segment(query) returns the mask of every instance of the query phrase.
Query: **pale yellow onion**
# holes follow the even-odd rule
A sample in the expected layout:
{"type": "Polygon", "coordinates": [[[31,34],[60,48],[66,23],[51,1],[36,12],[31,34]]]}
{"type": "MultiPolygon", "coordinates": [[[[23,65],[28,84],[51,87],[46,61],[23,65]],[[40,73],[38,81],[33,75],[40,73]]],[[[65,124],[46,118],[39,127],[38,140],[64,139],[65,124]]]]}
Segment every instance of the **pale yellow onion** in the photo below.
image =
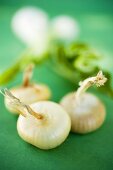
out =
{"type": "Polygon", "coordinates": [[[63,143],[67,137],[70,131],[71,125],[71,123],[70,118],[65,110],[58,104],[53,102],[47,101],[43,101],[35,103],[29,106],[24,104],[9,92],[10,91],[5,90],[5,95],[10,101],[10,105],[11,105],[17,109],[18,113],[22,113],[21,114],[18,119],[17,124],[17,130],[21,138],[27,142],[41,149],[51,149],[56,147],[63,143]]]}
{"type": "Polygon", "coordinates": [[[90,87],[91,85],[95,84],[98,86],[104,85],[107,79],[103,76],[102,72],[99,72],[96,77],[92,77],[87,79],[82,82],[80,88],[75,92],[70,93],[63,97],[61,101],[60,102],[61,105],[63,106],[70,116],[72,124],[72,131],[75,132],[83,134],[94,131],[95,130],[99,128],[103,123],[105,119],[106,113],[105,107],[103,103],[95,96],[92,94],[88,93],[84,93],[86,89],[90,87]]]}
{"type": "MultiPolygon", "coordinates": [[[[31,84],[33,85],[26,87],[21,86],[12,88],[10,90],[12,94],[18,98],[23,102],[27,104],[31,104],[36,102],[39,101],[46,100],[50,99],[51,95],[51,90],[48,88],[49,87],[43,84],[36,84],[38,85],[34,84],[35,85],[31,84]]],[[[11,109],[10,103],[8,98],[5,98],[5,105],[7,109],[11,112],[15,114],[17,114],[16,111],[16,109],[15,111],[12,107],[11,109]]]]}
{"type": "MultiPolygon", "coordinates": [[[[46,100],[50,99],[51,95],[51,91],[48,86],[47,86],[43,84],[30,83],[30,80],[32,76],[33,66],[31,63],[25,70],[24,74],[23,83],[23,84],[17,87],[14,87],[10,89],[11,93],[16,97],[20,99],[23,103],[27,104],[31,104],[36,102],[39,101],[46,100]]],[[[5,98],[5,105],[7,109],[11,112],[15,114],[18,114],[15,109],[10,106],[10,101],[6,96],[5,98]]]]}

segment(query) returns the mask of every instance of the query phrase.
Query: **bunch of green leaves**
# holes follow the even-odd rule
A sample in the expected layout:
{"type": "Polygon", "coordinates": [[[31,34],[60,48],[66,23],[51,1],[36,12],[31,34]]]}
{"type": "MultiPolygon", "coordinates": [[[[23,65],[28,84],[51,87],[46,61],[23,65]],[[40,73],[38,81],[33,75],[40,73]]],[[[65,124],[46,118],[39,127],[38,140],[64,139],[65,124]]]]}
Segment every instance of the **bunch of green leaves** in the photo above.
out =
{"type": "Polygon", "coordinates": [[[85,79],[86,78],[91,76],[96,75],[99,70],[102,70],[108,79],[106,85],[98,89],[111,96],[113,96],[113,92],[111,84],[112,84],[112,74],[107,69],[107,65],[106,61],[103,68],[103,65],[104,57],[97,53],[95,49],[93,49],[86,44],[82,43],[73,43],[69,45],[54,44],[47,52],[47,53],[40,56],[35,55],[33,51],[31,50],[26,50],[19,59],[18,59],[16,63],[15,63],[1,74],[0,75],[0,86],[6,84],[14,78],[17,74],[18,73],[24,69],[28,64],[33,63],[37,66],[48,60],[49,60],[50,65],[49,66],[56,72],[60,75],[64,77],[78,86],[78,82],[85,79]]]}

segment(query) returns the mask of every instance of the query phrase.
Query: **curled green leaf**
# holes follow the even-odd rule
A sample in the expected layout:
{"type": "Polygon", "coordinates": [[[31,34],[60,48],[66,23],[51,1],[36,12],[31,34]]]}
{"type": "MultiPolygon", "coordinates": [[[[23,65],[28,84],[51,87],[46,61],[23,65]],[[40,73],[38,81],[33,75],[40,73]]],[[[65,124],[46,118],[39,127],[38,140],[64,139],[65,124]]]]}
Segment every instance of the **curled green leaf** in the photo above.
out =
{"type": "Polygon", "coordinates": [[[96,74],[99,70],[103,70],[103,71],[108,79],[108,80],[105,86],[101,88],[101,91],[113,97],[113,89],[111,83],[112,85],[112,73],[109,71],[105,71],[109,69],[107,69],[108,64],[106,62],[106,67],[101,64],[102,62],[103,64],[104,57],[100,55],[97,51],[93,49],[86,44],[80,43],[76,43],[66,46],[61,45],[56,48],[52,51],[51,64],[52,68],[60,75],[72,82],[76,84],[79,84],[77,83],[81,80],[87,79],[86,78],[96,74]]]}

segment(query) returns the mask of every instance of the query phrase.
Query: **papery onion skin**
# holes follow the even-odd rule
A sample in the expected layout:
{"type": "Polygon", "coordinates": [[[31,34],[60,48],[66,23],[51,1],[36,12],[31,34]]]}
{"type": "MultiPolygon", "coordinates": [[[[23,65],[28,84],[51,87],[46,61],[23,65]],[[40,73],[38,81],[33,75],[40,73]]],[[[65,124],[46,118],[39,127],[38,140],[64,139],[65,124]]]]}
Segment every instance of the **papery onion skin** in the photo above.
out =
{"type": "Polygon", "coordinates": [[[70,117],[68,115],[64,109],[59,105],[53,102],[48,101],[44,101],[42,102],[38,102],[34,104],[30,105],[30,106],[35,112],[39,112],[42,113],[43,117],[44,118],[39,120],[30,115],[26,116],[28,117],[24,117],[21,115],[19,116],[17,124],[17,129],[20,137],[25,141],[41,149],[45,149],[45,150],[54,148],[58,146],[65,141],[70,131],[71,125],[70,117]]]}
{"type": "Polygon", "coordinates": [[[72,132],[80,133],[81,134],[85,134],[94,131],[100,127],[104,122],[106,116],[106,112],[104,104],[95,96],[89,93],[84,93],[83,96],[82,95],[78,104],[77,104],[75,100],[75,93],[70,93],[63,97],[60,103],[63,106],[70,116],[71,120],[72,126],[71,128],[72,132]]]}
{"type": "MultiPolygon", "coordinates": [[[[51,91],[48,86],[41,84],[37,84],[39,85],[30,85],[27,87],[21,86],[10,89],[11,93],[16,97],[20,99],[23,103],[28,104],[28,105],[34,103],[38,101],[46,100],[50,99],[51,95],[51,91]]],[[[18,114],[15,108],[12,108],[10,104],[10,100],[6,97],[5,98],[5,105],[7,109],[11,112],[15,114],[18,114]]]]}

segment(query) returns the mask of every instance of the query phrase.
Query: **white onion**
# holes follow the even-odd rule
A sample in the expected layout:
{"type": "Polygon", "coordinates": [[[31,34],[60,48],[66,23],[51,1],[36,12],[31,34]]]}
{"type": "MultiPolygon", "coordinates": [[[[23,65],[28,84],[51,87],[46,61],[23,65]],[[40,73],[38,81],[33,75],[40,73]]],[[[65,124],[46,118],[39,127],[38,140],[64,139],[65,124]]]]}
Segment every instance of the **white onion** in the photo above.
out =
{"type": "Polygon", "coordinates": [[[42,119],[38,120],[34,117],[31,115],[26,116],[28,117],[22,117],[24,116],[20,115],[17,123],[17,129],[19,134],[22,139],[31,144],[41,149],[51,149],[56,147],[63,143],[67,137],[70,131],[71,124],[70,119],[68,115],[64,109],[59,105],[53,102],[46,101],[44,102],[38,102],[34,104],[30,105],[32,109],[36,112],[41,113],[45,117],[42,119]]]}
{"type": "MultiPolygon", "coordinates": [[[[50,99],[51,95],[51,91],[48,86],[47,86],[43,84],[36,83],[32,83],[31,80],[33,73],[34,66],[33,64],[29,64],[25,69],[23,76],[23,80],[22,84],[16,87],[12,87],[10,90],[12,94],[24,103],[29,105],[30,104],[34,103],[38,101],[46,100],[50,99]]],[[[15,114],[17,114],[17,112],[15,108],[11,107],[10,101],[9,98],[5,97],[5,105],[7,109],[11,112],[15,114]]]]}
{"type": "Polygon", "coordinates": [[[79,33],[79,28],[78,23],[74,18],[64,15],[60,15],[62,16],[58,16],[53,19],[51,23],[51,27],[53,28],[51,28],[53,36],[56,38],[64,40],[73,40],[77,38],[79,33]]]}
{"type": "Polygon", "coordinates": [[[12,28],[15,33],[23,42],[29,46],[35,48],[36,50],[38,46],[39,53],[40,53],[45,50],[46,47],[48,43],[48,15],[42,10],[38,8],[34,7],[24,7],[20,9],[19,9],[14,16],[12,20],[12,28]]]}
{"type": "Polygon", "coordinates": [[[63,106],[70,116],[71,120],[71,130],[74,132],[83,134],[91,132],[99,128],[103,123],[105,119],[106,115],[105,107],[103,103],[95,96],[92,94],[85,92],[89,87],[95,84],[97,87],[100,86],[104,85],[104,84],[107,80],[107,79],[103,74],[101,70],[95,77],[91,77],[86,79],[82,82],[81,81],[80,86],[77,91],[77,92],[72,93],[74,92],[68,94],[63,97],[60,103],[63,106]]]}
{"type": "MultiPolygon", "coordinates": [[[[27,104],[31,104],[37,102],[37,101],[41,101],[50,99],[51,95],[51,91],[48,86],[47,86],[43,84],[30,84],[29,86],[25,87],[21,86],[23,85],[15,87],[14,87],[10,89],[11,93],[16,97],[20,99],[23,103],[27,104]]],[[[14,114],[18,114],[16,110],[16,109],[11,107],[10,100],[6,97],[5,96],[4,102],[6,107],[10,112],[14,114]]]]}
{"type": "Polygon", "coordinates": [[[9,90],[5,89],[2,93],[2,91],[0,91],[10,102],[10,107],[16,109],[19,114],[20,114],[17,123],[17,130],[21,138],[27,142],[41,149],[51,149],[56,147],[63,143],[69,134],[71,126],[71,121],[69,116],[65,110],[58,104],[54,102],[48,101],[42,101],[34,103],[30,105],[27,105],[14,96],[9,90]]]}

